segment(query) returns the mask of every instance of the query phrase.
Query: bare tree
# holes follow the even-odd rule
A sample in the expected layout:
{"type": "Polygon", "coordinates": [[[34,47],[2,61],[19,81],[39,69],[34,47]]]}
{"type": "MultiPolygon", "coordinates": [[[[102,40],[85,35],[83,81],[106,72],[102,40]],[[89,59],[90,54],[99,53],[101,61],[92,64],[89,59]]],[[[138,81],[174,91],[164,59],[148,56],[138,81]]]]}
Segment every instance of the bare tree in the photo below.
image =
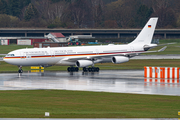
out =
{"type": "Polygon", "coordinates": [[[88,22],[91,16],[90,7],[88,5],[88,1],[86,0],[75,0],[75,1],[71,3],[70,7],[71,11],[71,16],[74,23],[78,28],[85,27],[87,26],[84,26],[86,22],[87,23],[88,22]]]}
{"type": "Polygon", "coordinates": [[[160,9],[164,9],[168,8],[169,4],[169,0],[152,0],[153,4],[153,7],[152,5],[154,12],[156,12],[160,9]]]}
{"type": "Polygon", "coordinates": [[[138,5],[137,6],[137,1],[132,4],[132,1],[130,0],[119,0],[117,1],[107,5],[106,12],[106,14],[105,19],[108,20],[116,20],[118,27],[122,27],[125,28],[130,26],[130,22],[131,24],[136,14],[136,8],[138,5]]]}
{"type": "Polygon", "coordinates": [[[94,24],[93,27],[100,27],[102,23],[103,19],[102,21],[103,18],[104,4],[102,0],[91,0],[92,9],[91,13],[92,11],[92,20],[94,24]]]}
{"type": "Polygon", "coordinates": [[[66,6],[66,4],[65,0],[61,0],[60,2],[55,3],[51,3],[51,0],[38,0],[38,3],[37,0],[32,0],[32,1],[35,5],[42,16],[43,17],[49,22],[52,22],[57,18],[61,19],[63,13],[66,6]]]}
{"type": "Polygon", "coordinates": [[[170,6],[170,5],[172,1],[168,0],[153,0],[153,6],[154,14],[152,15],[159,17],[159,19],[158,26],[161,27],[168,27],[172,26],[175,27],[176,25],[176,18],[177,20],[175,13],[175,12],[170,6]]]}

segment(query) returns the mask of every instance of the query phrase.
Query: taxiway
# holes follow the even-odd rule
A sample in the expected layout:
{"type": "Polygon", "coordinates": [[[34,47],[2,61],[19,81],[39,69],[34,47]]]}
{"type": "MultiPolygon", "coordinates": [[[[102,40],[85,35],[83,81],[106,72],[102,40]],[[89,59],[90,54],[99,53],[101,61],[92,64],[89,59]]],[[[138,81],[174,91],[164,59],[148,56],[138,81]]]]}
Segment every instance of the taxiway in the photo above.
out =
{"type": "Polygon", "coordinates": [[[102,70],[98,73],[94,73],[84,74],[83,76],[82,72],[74,73],[71,75],[67,72],[56,72],[34,73],[23,73],[23,75],[19,77],[17,73],[8,73],[0,74],[0,90],[23,90],[44,89],[48,89],[69,90],[92,91],[99,92],[108,92],[125,93],[146,94],[168,95],[175,95],[179,96],[180,94],[180,84],[178,83],[171,83],[151,82],[147,82],[147,80],[144,76],[144,71],[142,70],[102,70]]]}

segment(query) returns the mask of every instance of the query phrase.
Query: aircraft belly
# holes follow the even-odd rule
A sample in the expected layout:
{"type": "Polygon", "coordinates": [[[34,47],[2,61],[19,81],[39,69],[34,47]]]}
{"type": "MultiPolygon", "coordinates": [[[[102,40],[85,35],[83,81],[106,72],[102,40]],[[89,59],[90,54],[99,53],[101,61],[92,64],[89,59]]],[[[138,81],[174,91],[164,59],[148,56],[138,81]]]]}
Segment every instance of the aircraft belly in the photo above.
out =
{"type": "MultiPolygon", "coordinates": [[[[28,61],[25,59],[14,59],[6,61],[8,63],[19,66],[32,66],[30,65],[34,63],[34,61],[29,61],[28,59],[28,61]]],[[[36,63],[37,65],[37,62],[36,63]]]]}
{"type": "Polygon", "coordinates": [[[69,66],[75,66],[75,63],[77,62],[72,61],[74,62],[70,61],[64,60],[58,60],[60,61],[56,62],[56,65],[69,65],[67,66],[71,65],[69,66]]]}
{"type": "Polygon", "coordinates": [[[103,57],[105,58],[101,58],[103,59],[102,63],[107,63],[112,62],[112,57],[103,57]]]}
{"type": "Polygon", "coordinates": [[[23,66],[35,66],[38,65],[36,66],[43,65],[52,65],[56,64],[59,60],[60,59],[52,58],[29,58],[27,59],[14,59],[6,61],[6,62],[14,65],[23,66]]]}
{"type": "Polygon", "coordinates": [[[94,63],[105,63],[113,61],[111,59],[113,58],[109,57],[102,57],[102,58],[95,60],[94,63]]]}
{"type": "Polygon", "coordinates": [[[75,66],[75,62],[63,61],[64,62],[59,62],[55,64],[57,65],[64,65],[71,66],[75,66]]]}

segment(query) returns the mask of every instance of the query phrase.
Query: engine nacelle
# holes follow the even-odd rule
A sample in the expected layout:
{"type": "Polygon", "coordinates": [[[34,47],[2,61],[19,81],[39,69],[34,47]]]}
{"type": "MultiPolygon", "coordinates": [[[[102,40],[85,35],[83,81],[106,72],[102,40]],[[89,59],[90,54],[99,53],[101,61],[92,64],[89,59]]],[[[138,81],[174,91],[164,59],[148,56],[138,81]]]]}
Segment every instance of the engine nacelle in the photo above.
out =
{"type": "Polygon", "coordinates": [[[93,62],[89,60],[79,60],[76,62],[76,66],[79,67],[87,67],[93,65],[93,62]]]}
{"type": "Polygon", "coordinates": [[[148,50],[157,46],[157,44],[148,44],[150,45],[145,45],[143,46],[144,50],[144,51],[148,51],[148,50]]]}
{"type": "Polygon", "coordinates": [[[143,49],[144,47],[144,51],[148,51],[151,47],[148,45],[144,45],[143,49]]]}
{"type": "Polygon", "coordinates": [[[113,57],[112,58],[112,62],[116,64],[127,62],[129,61],[129,58],[128,57],[120,56],[115,56],[113,57]]]}

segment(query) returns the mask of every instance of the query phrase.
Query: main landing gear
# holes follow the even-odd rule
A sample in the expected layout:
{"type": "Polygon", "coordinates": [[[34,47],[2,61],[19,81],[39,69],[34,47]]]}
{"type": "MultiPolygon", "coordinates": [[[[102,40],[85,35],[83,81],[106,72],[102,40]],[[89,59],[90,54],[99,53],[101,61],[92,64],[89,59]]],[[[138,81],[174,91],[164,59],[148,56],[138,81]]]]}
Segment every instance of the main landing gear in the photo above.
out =
{"type": "Polygon", "coordinates": [[[84,67],[83,70],[83,72],[99,72],[100,68],[99,70],[99,67],[90,67],[88,68],[84,67]]]}
{"type": "MultiPolygon", "coordinates": [[[[99,72],[100,68],[99,70],[99,67],[92,67],[86,68],[88,67],[83,67],[83,72],[99,72]]],[[[69,72],[78,72],[79,70],[79,68],[77,67],[68,67],[67,70],[69,72]]]]}
{"type": "Polygon", "coordinates": [[[88,68],[84,67],[83,70],[82,75],[87,75],[88,73],[95,74],[93,73],[98,73],[100,69],[98,68],[100,67],[90,67],[88,68]]]}
{"type": "Polygon", "coordinates": [[[68,67],[67,70],[69,72],[78,72],[79,70],[79,68],[77,67],[68,67]]]}

